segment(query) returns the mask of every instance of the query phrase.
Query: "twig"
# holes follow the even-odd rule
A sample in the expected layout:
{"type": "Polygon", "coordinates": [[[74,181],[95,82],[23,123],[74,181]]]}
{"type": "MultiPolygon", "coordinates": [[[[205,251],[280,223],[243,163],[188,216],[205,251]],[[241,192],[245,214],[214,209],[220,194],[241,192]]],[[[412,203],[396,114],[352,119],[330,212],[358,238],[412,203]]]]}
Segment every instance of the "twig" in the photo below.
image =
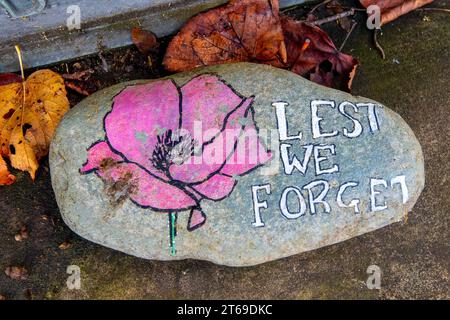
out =
{"type": "Polygon", "coordinates": [[[107,62],[102,53],[102,51],[99,51],[98,55],[102,63],[102,68],[104,72],[109,72],[109,67],[107,62]]]}
{"type": "Polygon", "coordinates": [[[381,54],[382,55],[382,59],[385,60],[386,58],[386,56],[384,50],[378,41],[378,31],[380,30],[375,29],[374,31],[374,35],[373,37],[375,45],[377,49],[381,54]]]}
{"type": "Polygon", "coordinates": [[[90,77],[94,72],[94,71],[90,69],[70,74],[67,73],[62,75],[62,77],[66,80],[74,80],[81,81],[88,80],[90,77]]]}
{"type": "Polygon", "coordinates": [[[327,23],[335,21],[341,19],[345,17],[351,16],[355,14],[355,11],[356,10],[352,9],[351,10],[340,13],[333,16],[332,16],[322,19],[317,20],[311,23],[314,25],[317,26],[327,23]]]}
{"type": "Polygon", "coordinates": [[[344,9],[348,10],[352,9],[356,11],[367,12],[367,9],[358,8],[347,6],[342,6],[330,5],[327,7],[331,9],[335,8],[340,9],[344,9]]]}
{"type": "Polygon", "coordinates": [[[352,24],[351,28],[347,34],[346,37],[341,45],[339,49],[339,51],[342,51],[344,47],[350,36],[354,30],[358,23],[356,21],[352,24]]]}
{"type": "Polygon", "coordinates": [[[326,0],[322,2],[313,7],[309,13],[310,14],[311,14],[319,8],[324,5],[331,2],[333,0],[326,0]]]}
{"type": "Polygon", "coordinates": [[[435,11],[450,12],[450,9],[440,8],[419,8],[415,10],[420,11],[435,11]]]}

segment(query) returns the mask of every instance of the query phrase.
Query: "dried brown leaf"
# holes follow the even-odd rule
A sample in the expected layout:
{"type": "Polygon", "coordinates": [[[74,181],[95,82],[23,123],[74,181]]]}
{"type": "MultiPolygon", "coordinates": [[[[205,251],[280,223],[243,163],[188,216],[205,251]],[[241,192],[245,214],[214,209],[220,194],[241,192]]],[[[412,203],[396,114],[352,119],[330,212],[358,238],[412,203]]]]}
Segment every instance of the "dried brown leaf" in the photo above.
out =
{"type": "Polygon", "coordinates": [[[350,92],[352,82],[358,62],[354,57],[341,53],[335,46],[330,38],[323,30],[318,27],[305,22],[299,22],[287,17],[283,17],[282,22],[284,32],[288,58],[287,66],[290,70],[315,82],[329,87],[333,87],[350,92]]]}
{"type": "Polygon", "coordinates": [[[141,53],[145,55],[148,55],[153,52],[156,52],[159,47],[159,44],[157,38],[152,32],[145,30],[136,27],[132,29],[131,33],[131,37],[133,42],[141,53]]]}
{"type": "Polygon", "coordinates": [[[5,74],[0,74],[0,86],[9,84],[14,83],[21,83],[22,81],[22,80],[21,76],[11,73],[3,73],[5,74]]]}
{"type": "Polygon", "coordinates": [[[65,80],[65,87],[85,96],[88,96],[97,91],[98,89],[94,79],[91,77],[95,72],[91,69],[75,72],[71,74],[63,74],[62,76],[65,80]]]}
{"type": "Polygon", "coordinates": [[[89,83],[82,81],[65,81],[65,85],[67,88],[72,90],[84,96],[88,96],[97,91],[96,87],[90,83],[89,83]]]}
{"type": "Polygon", "coordinates": [[[282,30],[279,15],[279,5],[278,0],[231,0],[227,5],[219,7],[198,15],[191,19],[172,40],[169,45],[164,60],[164,65],[170,71],[176,72],[188,70],[201,66],[246,61],[278,65],[280,60],[286,61],[286,54],[282,30]]]}

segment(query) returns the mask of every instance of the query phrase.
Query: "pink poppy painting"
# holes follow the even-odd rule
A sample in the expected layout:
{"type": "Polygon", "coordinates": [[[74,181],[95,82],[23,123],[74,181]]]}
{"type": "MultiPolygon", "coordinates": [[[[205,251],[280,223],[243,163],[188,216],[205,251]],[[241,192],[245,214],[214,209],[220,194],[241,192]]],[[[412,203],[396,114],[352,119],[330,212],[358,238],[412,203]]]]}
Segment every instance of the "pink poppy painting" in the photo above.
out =
{"type": "Polygon", "coordinates": [[[272,153],[264,146],[258,135],[259,130],[254,118],[253,97],[243,97],[217,76],[212,74],[203,74],[193,78],[183,86],[179,86],[172,80],[162,80],[127,87],[114,98],[112,109],[104,118],[105,139],[94,143],[88,150],[88,160],[79,171],[83,174],[95,173],[107,184],[120,186],[119,190],[136,205],[169,215],[171,246],[174,253],[177,214],[185,211],[190,213],[187,229],[193,231],[204,225],[207,218],[202,208],[202,200],[221,201],[229,197],[237,183],[236,177],[244,175],[267,163],[272,157],[272,153]]]}

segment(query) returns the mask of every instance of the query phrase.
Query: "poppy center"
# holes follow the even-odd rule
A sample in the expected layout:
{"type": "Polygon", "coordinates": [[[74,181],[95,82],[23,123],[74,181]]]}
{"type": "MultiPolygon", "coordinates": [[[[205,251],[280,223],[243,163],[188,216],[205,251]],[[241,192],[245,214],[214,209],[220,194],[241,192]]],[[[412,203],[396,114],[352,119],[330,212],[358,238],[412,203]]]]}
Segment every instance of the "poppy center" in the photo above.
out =
{"type": "Polygon", "coordinates": [[[153,166],[158,170],[162,172],[167,173],[172,164],[181,165],[194,153],[195,142],[187,131],[181,130],[171,131],[173,130],[167,130],[162,134],[157,136],[158,141],[153,152],[152,159],[153,166]]]}

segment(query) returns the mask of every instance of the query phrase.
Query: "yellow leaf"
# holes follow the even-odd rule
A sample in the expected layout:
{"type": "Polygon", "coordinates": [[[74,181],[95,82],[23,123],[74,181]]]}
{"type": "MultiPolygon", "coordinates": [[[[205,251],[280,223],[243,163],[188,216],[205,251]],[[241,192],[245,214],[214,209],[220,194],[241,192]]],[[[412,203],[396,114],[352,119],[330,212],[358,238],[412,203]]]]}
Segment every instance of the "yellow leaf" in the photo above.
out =
{"type": "Polygon", "coordinates": [[[63,116],[69,109],[69,104],[63,78],[58,74],[50,70],[42,70],[34,73],[23,83],[16,83],[0,86],[0,154],[9,158],[13,167],[23,171],[28,171],[32,178],[35,179],[35,173],[39,166],[38,161],[48,154],[50,143],[56,128],[63,116]]]}

